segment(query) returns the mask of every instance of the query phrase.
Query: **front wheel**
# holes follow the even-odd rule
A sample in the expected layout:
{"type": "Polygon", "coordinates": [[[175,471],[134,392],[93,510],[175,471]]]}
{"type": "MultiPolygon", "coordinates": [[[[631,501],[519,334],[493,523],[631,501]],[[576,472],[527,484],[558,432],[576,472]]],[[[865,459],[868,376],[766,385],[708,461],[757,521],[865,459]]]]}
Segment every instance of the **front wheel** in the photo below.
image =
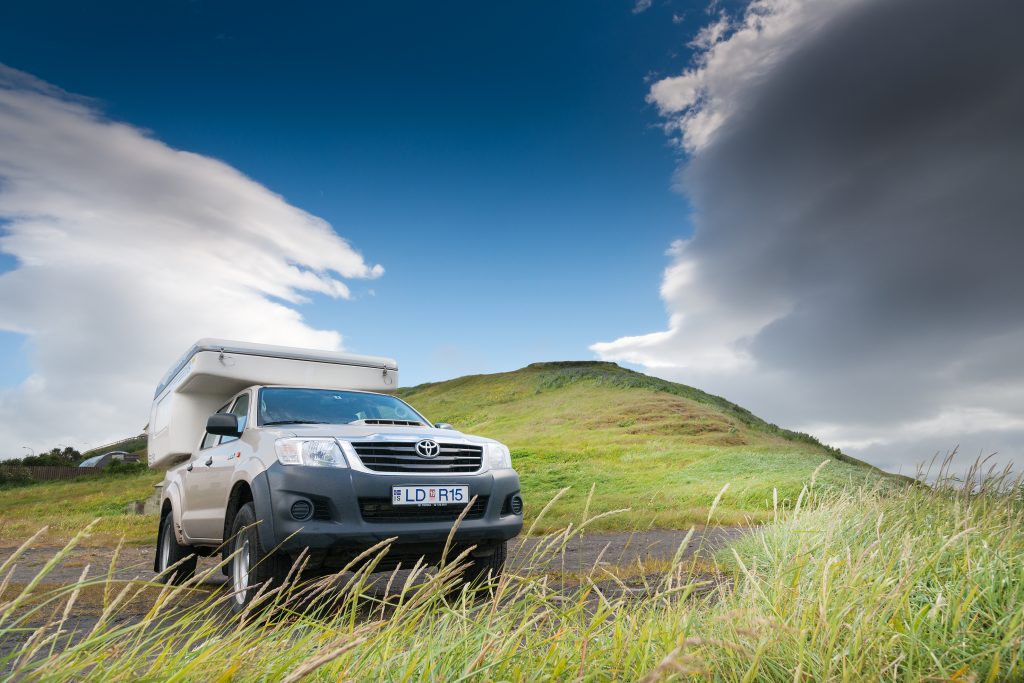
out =
{"type": "Polygon", "coordinates": [[[169,511],[162,517],[158,539],[156,564],[157,580],[163,583],[179,585],[183,583],[194,576],[197,564],[197,556],[191,546],[179,544],[175,535],[173,527],[173,514],[169,511]]]}
{"type": "Polygon", "coordinates": [[[261,585],[270,582],[269,588],[281,584],[287,575],[288,563],[282,556],[267,551],[262,545],[257,532],[255,511],[253,503],[249,502],[240,507],[234,518],[230,540],[230,551],[232,555],[229,574],[232,591],[231,607],[233,612],[240,613],[248,606],[260,589],[261,585]]]}
{"type": "Polygon", "coordinates": [[[507,541],[502,541],[495,544],[493,553],[487,556],[471,558],[472,564],[463,571],[462,585],[479,586],[490,585],[496,583],[502,575],[507,556],[507,541]]]}

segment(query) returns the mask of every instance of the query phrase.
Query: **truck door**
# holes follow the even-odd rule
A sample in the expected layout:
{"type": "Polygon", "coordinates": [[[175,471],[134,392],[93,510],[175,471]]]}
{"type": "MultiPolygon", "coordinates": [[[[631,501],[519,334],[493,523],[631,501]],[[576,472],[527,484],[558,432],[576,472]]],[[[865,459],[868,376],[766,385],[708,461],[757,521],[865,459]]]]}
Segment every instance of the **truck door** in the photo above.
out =
{"type": "MultiPolygon", "coordinates": [[[[232,475],[238,455],[245,445],[236,437],[219,436],[208,434],[192,461],[192,470],[186,474],[186,498],[183,509],[189,512],[182,515],[184,530],[191,540],[221,542],[223,534],[224,517],[232,475]]],[[[230,412],[238,416],[239,426],[243,431],[248,423],[249,395],[247,391],[235,398],[233,402],[221,407],[217,412],[230,412]]]]}

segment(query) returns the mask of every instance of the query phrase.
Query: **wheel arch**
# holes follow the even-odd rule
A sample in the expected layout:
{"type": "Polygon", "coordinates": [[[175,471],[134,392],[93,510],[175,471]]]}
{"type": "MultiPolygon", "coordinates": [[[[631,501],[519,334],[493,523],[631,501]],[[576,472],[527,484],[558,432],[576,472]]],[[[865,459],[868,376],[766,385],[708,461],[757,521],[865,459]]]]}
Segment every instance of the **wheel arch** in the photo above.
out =
{"type": "Polygon", "coordinates": [[[182,507],[181,502],[181,493],[180,484],[175,480],[168,480],[164,486],[161,495],[161,500],[160,523],[162,524],[164,517],[170,514],[172,518],[173,529],[179,543],[183,544],[187,544],[182,525],[181,514],[182,507]]]}
{"type": "Polygon", "coordinates": [[[247,502],[253,503],[258,523],[257,532],[264,547],[275,547],[272,513],[271,492],[265,471],[261,471],[252,476],[241,476],[233,482],[226,505],[224,518],[222,551],[222,555],[226,558],[229,553],[229,538],[235,515],[240,508],[247,502]]]}
{"type": "Polygon", "coordinates": [[[226,547],[230,532],[233,525],[234,518],[239,508],[246,503],[254,501],[252,488],[248,480],[242,479],[237,481],[233,484],[229,494],[225,510],[222,538],[226,547]]]}

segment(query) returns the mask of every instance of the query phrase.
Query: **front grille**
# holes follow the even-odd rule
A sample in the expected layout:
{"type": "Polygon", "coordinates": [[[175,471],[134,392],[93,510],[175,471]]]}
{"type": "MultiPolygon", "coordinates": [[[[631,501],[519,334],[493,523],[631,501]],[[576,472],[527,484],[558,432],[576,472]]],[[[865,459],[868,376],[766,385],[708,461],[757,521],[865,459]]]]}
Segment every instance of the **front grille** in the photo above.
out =
{"type": "Polygon", "coordinates": [[[436,458],[430,459],[419,456],[415,449],[416,442],[409,441],[391,442],[353,442],[352,446],[365,466],[372,471],[384,472],[431,473],[470,473],[480,470],[482,459],[482,447],[475,445],[440,443],[440,451],[436,458]]]}
{"type": "MultiPolygon", "coordinates": [[[[366,522],[418,522],[455,521],[466,507],[462,505],[427,506],[404,505],[394,506],[389,498],[359,498],[360,513],[366,522]]],[[[483,517],[486,511],[488,496],[478,496],[471,506],[464,519],[478,519],[483,517]]]]}

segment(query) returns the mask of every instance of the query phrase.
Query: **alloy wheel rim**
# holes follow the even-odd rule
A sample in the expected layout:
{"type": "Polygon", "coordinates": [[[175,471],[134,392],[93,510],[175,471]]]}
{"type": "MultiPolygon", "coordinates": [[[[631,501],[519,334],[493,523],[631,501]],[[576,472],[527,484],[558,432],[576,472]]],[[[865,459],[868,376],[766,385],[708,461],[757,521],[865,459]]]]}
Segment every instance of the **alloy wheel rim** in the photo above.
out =
{"type": "Polygon", "coordinates": [[[249,556],[250,546],[247,538],[244,538],[235,540],[235,554],[232,560],[232,575],[235,601],[240,605],[244,605],[248,590],[250,561],[249,556]]]}

